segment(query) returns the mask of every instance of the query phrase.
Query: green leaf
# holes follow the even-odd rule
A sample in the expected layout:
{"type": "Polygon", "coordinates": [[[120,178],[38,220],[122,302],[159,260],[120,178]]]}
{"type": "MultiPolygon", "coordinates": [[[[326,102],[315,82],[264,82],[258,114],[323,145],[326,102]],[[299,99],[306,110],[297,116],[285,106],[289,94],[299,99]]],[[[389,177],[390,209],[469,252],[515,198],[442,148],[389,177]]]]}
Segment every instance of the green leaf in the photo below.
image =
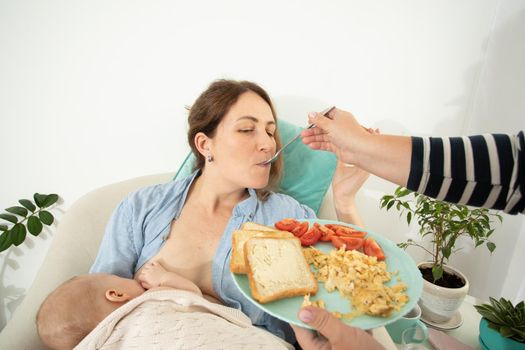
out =
{"type": "Polygon", "coordinates": [[[0,231],[7,231],[8,229],[9,228],[5,225],[0,225],[0,231]]]}
{"type": "Polygon", "coordinates": [[[17,216],[16,218],[14,215],[2,213],[0,214],[0,218],[15,224],[18,222],[17,216]]]}
{"type": "Polygon", "coordinates": [[[442,252],[443,255],[447,260],[450,256],[451,252],[451,248],[447,246],[445,247],[443,247],[442,252]]]}
{"type": "Polygon", "coordinates": [[[57,194],[50,194],[45,197],[42,208],[46,208],[52,205],[58,201],[59,197],[57,194]]]}
{"type": "Polygon", "coordinates": [[[495,250],[496,246],[493,242],[487,242],[487,247],[491,253],[495,250]]]}
{"type": "Polygon", "coordinates": [[[34,212],[36,209],[35,205],[29,200],[25,199],[21,199],[20,201],[19,199],[19,203],[32,212],[34,212]]]}
{"type": "Polygon", "coordinates": [[[395,203],[395,201],[391,201],[387,206],[387,212],[395,203]]]}
{"type": "Polygon", "coordinates": [[[9,231],[5,232],[3,232],[0,236],[0,252],[4,251],[12,245],[11,236],[9,231]]]}
{"type": "Polygon", "coordinates": [[[7,212],[18,215],[23,217],[27,216],[28,212],[26,208],[18,206],[15,206],[4,209],[7,211],[7,212]]]}
{"type": "Polygon", "coordinates": [[[54,219],[53,215],[50,212],[43,210],[39,213],[39,217],[43,224],[48,225],[48,226],[52,224],[54,220],[54,219]]]}
{"type": "Polygon", "coordinates": [[[388,202],[389,201],[394,198],[393,197],[392,195],[386,195],[382,197],[381,200],[384,201],[388,202]]]}
{"type": "Polygon", "coordinates": [[[407,248],[409,244],[405,242],[400,242],[402,243],[397,243],[397,246],[402,249],[406,249],[407,248]]]}
{"type": "Polygon", "coordinates": [[[436,281],[442,278],[443,274],[443,267],[439,265],[436,265],[432,267],[432,273],[434,281],[436,281]]]}
{"type": "Polygon", "coordinates": [[[41,232],[43,228],[42,221],[41,223],[40,219],[33,215],[28,218],[28,222],[27,227],[30,233],[35,236],[38,236],[41,232]]]}
{"type": "Polygon", "coordinates": [[[10,231],[12,236],[12,241],[15,246],[19,245],[25,240],[26,236],[26,230],[25,226],[19,223],[18,223],[14,225],[10,231]]]}
{"type": "Polygon", "coordinates": [[[408,212],[407,217],[407,224],[410,225],[412,218],[412,212],[408,212]]]}
{"type": "Polygon", "coordinates": [[[409,189],[401,187],[398,187],[398,189],[396,189],[396,195],[398,198],[403,197],[411,193],[411,191],[409,189]]]}
{"type": "Polygon", "coordinates": [[[45,202],[47,196],[43,194],[35,193],[33,196],[34,200],[36,204],[39,208],[42,208],[45,202]]]}

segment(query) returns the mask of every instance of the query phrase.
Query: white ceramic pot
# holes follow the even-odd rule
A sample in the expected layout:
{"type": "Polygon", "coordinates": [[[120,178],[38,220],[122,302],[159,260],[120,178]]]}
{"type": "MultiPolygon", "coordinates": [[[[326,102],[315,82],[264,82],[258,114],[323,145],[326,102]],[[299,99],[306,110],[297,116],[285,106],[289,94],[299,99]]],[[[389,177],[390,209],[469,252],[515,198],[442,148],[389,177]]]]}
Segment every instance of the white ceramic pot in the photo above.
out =
{"type": "MultiPolygon", "coordinates": [[[[422,311],[422,318],[435,323],[443,323],[449,321],[457,310],[458,310],[469,290],[469,284],[468,280],[461,272],[449,265],[443,266],[445,271],[456,275],[465,281],[465,285],[460,288],[447,288],[436,285],[423,279],[423,290],[422,295],[418,303],[422,311]]],[[[427,262],[418,263],[419,268],[431,267],[433,263],[427,262]]]]}

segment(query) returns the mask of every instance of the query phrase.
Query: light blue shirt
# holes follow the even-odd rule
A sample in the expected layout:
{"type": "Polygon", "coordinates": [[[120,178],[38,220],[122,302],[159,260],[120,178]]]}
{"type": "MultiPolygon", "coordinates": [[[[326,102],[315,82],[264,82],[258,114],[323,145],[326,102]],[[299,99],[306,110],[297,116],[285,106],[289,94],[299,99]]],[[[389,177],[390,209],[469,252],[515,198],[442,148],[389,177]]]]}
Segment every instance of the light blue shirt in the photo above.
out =
{"type": "MultiPolygon", "coordinates": [[[[113,214],[108,224],[96,260],[89,271],[93,273],[98,272],[112,273],[122,277],[132,278],[141,266],[157,254],[167,238],[173,220],[177,220],[182,210],[190,186],[199,172],[194,172],[191,176],[177,181],[146,187],[132,193],[122,201],[113,214]]],[[[232,232],[240,227],[244,222],[251,221],[270,226],[281,219],[289,217],[300,219],[315,218],[315,213],[308,207],[301,204],[291,197],[283,194],[271,194],[266,201],[258,200],[254,189],[248,189],[249,197],[235,206],[220,241],[212,263],[212,279],[214,291],[227,306],[242,310],[251,320],[253,324],[263,328],[293,344],[296,340],[290,325],[267,314],[256,306],[240,292],[234,283],[229,268],[231,252],[231,240],[232,232]]]]}

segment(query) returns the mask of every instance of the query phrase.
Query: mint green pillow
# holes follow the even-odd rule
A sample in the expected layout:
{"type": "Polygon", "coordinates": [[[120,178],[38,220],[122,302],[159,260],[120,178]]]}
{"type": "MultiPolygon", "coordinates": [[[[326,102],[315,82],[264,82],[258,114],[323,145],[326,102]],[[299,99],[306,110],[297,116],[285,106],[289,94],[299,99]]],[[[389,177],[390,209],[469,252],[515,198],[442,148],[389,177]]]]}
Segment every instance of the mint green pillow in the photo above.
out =
{"type": "MultiPolygon", "coordinates": [[[[314,151],[305,146],[299,139],[284,150],[284,171],[280,186],[280,192],[291,196],[301,203],[306,205],[312,209],[318,214],[321,205],[326,192],[330,185],[335,169],[336,163],[336,159],[335,155],[329,152],[314,151]]],[[[281,144],[285,144],[302,130],[302,128],[282,120],[278,120],[278,126],[281,137],[281,144]]],[[[184,178],[192,173],[195,160],[194,155],[190,152],[186,157],[176,174],[174,180],[184,178]]]]}

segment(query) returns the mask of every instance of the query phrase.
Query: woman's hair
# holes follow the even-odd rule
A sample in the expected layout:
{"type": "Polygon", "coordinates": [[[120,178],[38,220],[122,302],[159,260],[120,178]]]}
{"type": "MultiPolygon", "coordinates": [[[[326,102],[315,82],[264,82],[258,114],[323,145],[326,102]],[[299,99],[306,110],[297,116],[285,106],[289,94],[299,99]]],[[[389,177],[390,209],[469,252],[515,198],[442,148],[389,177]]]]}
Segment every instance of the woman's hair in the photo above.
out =
{"type": "MultiPolygon", "coordinates": [[[[270,107],[273,117],[277,123],[277,120],[274,108],[270,98],[266,91],[258,85],[252,82],[246,81],[224,80],[217,80],[210,85],[197,99],[190,109],[188,119],[189,130],[188,131],[188,142],[191,149],[196,158],[195,170],[204,168],[205,164],[204,156],[197,149],[194,140],[197,133],[202,132],[209,137],[213,137],[219,124],[230,109],[237,101],[241,95],[247,92],[251,92],[255,93],[263,99],[270,107]]],[[[282,168],[282,160],[280,157],[271,167],[268,185],[264,188],[256,191],[258,197],[264,201],[272,190],[276,190],[281,176],[282,168]]],[[[281,147],[278,129],[276,129],[274,136],[277,150],[281,147]]]]}
{"type": "Polygon", "coordinates": [[[88,334],[95,328],[99,321],[99,311],[103,306],[104,290],[97,281],[96,275],[81,276],[77,276],[65,282],[52,292],[44,301],[40,307],[36,317],[37,331],[41,339],[45,345],[52,349],[73,349],[88,334]]]}

